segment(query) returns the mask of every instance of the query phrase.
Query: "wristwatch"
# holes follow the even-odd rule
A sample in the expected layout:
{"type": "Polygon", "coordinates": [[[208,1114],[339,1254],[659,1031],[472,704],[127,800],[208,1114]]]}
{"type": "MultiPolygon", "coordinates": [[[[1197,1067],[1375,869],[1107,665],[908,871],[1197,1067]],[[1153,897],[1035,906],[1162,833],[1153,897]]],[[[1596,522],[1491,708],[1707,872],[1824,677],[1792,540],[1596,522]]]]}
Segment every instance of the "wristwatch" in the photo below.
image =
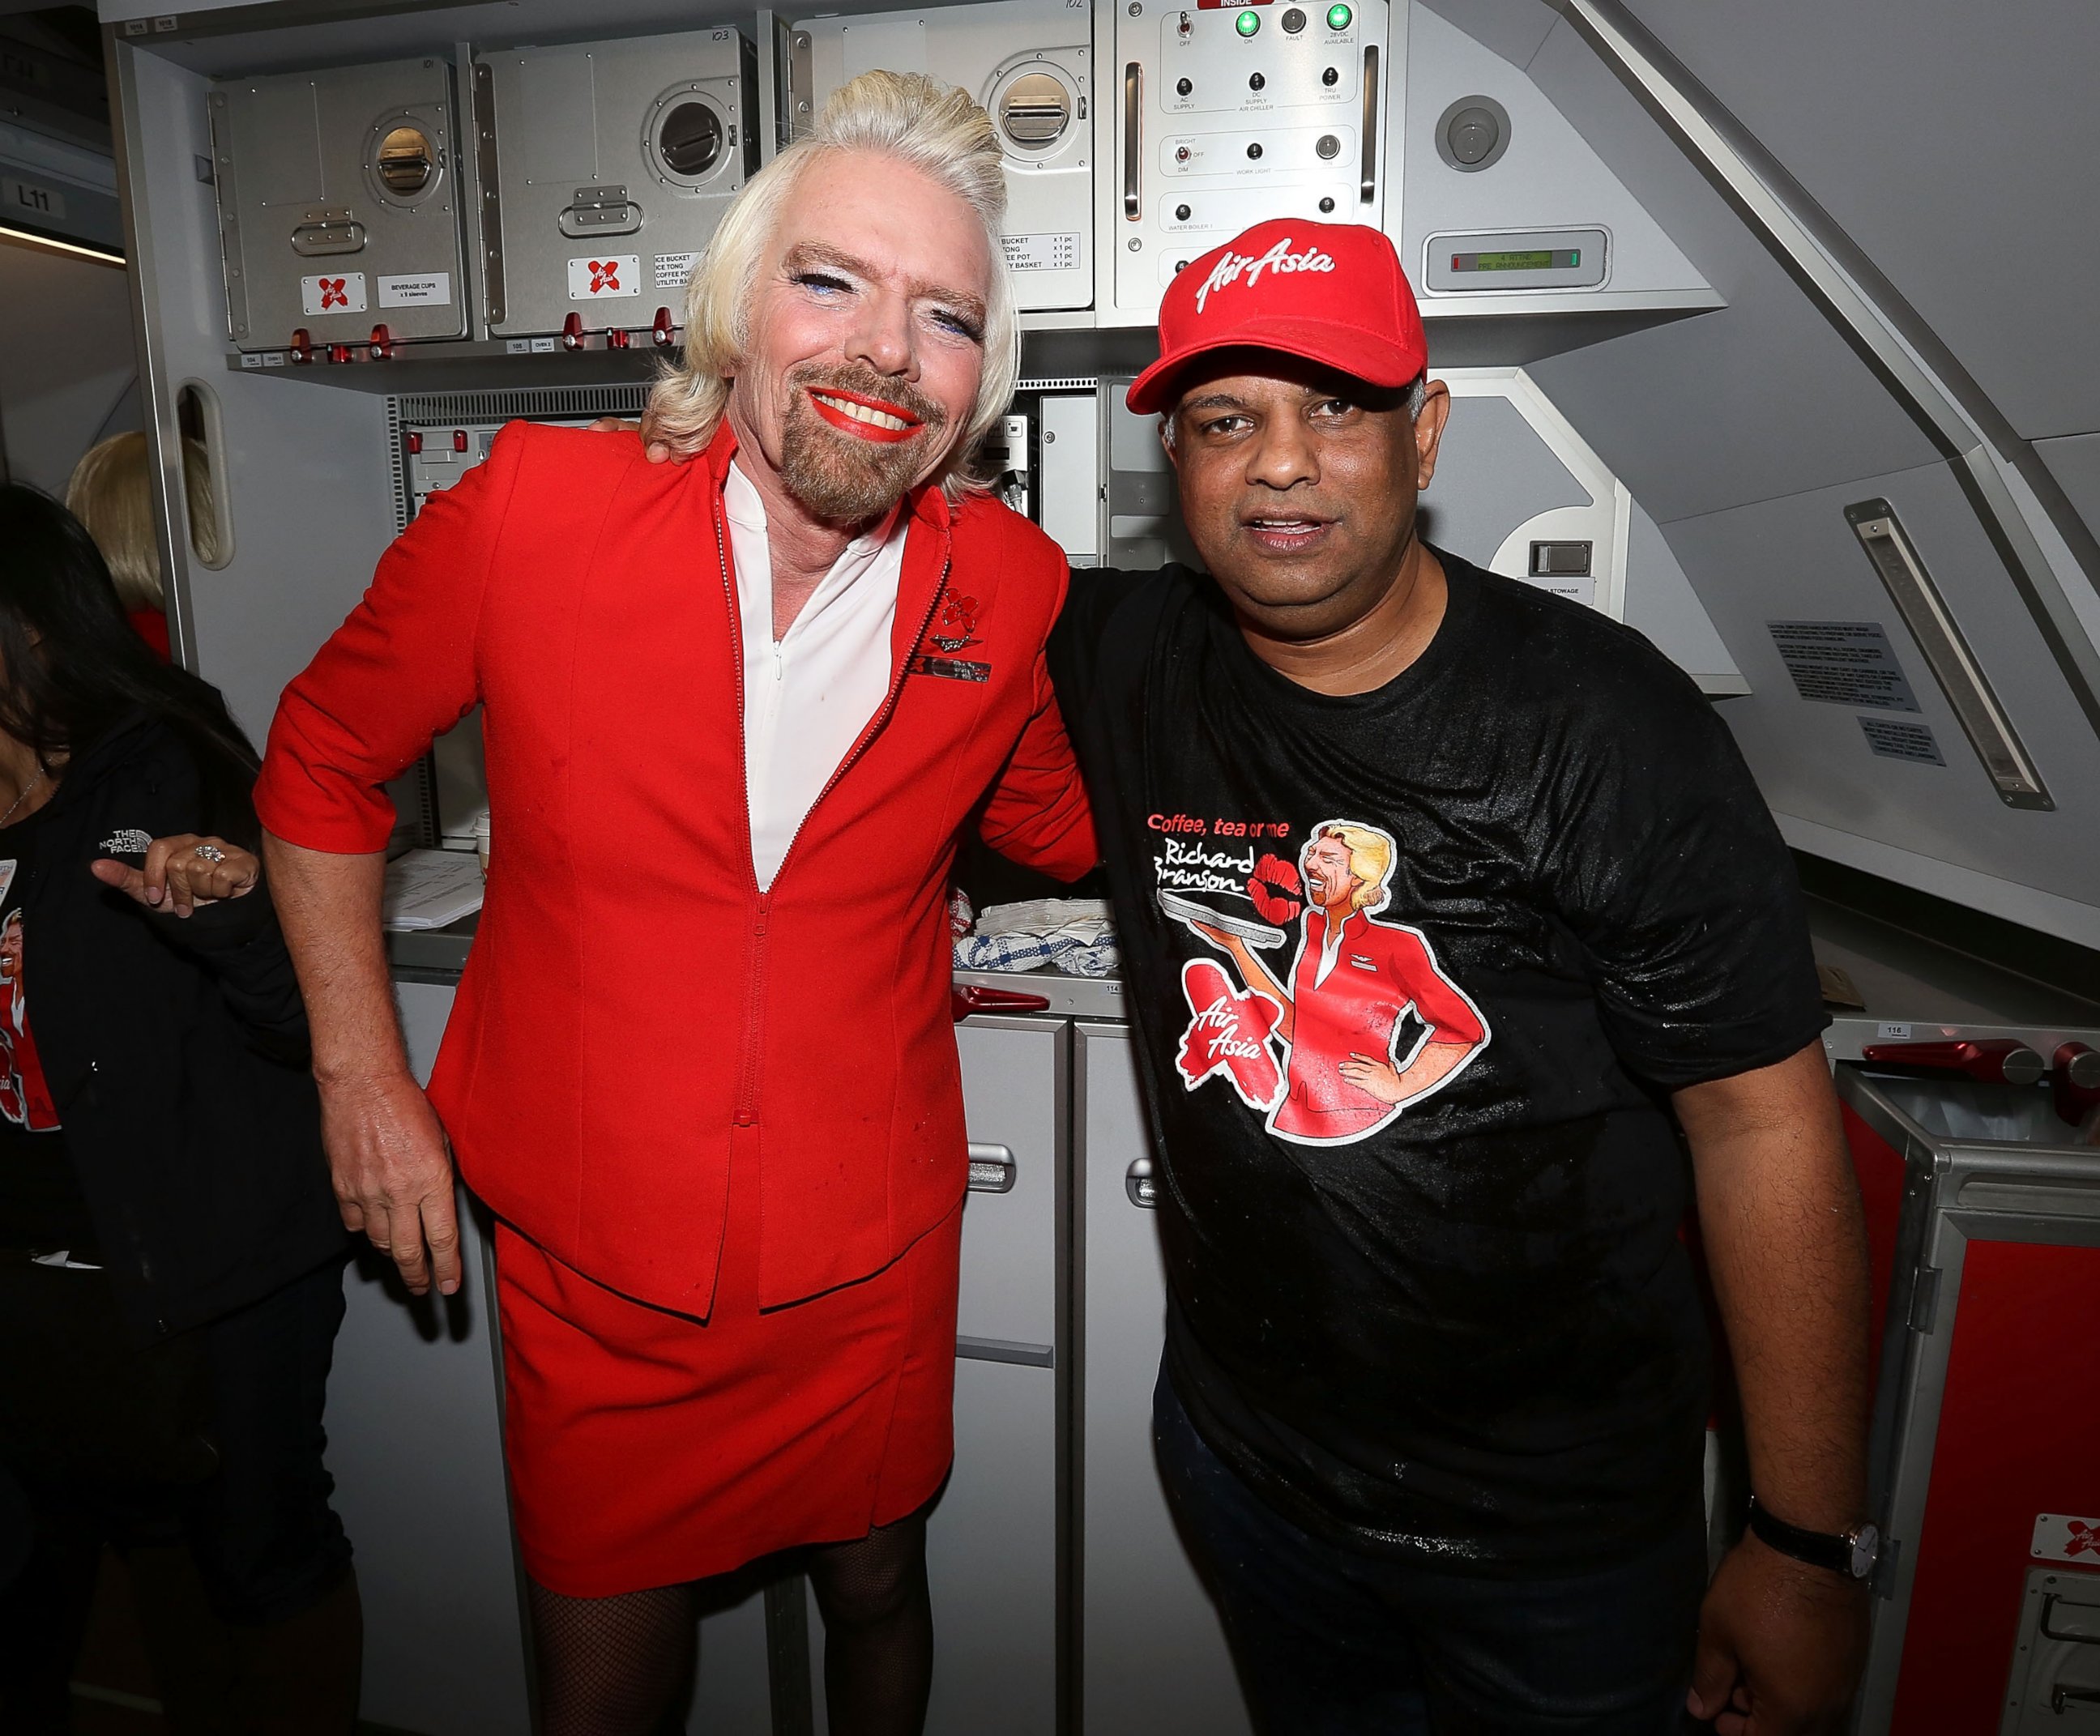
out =
{"type": "Polygon", "coordinates": [[[1791,1525],[1775,1516],[1752,1495],[1749,1501],[1748,1527],[1765,1544],[1780,1553],[1806,1563],[1862,1581],[1869,1578],[1879,1558],[1880,1539],[1877,1527],[1865,1522],[1838,1535],[1811,1531],[1791,1525]]]}

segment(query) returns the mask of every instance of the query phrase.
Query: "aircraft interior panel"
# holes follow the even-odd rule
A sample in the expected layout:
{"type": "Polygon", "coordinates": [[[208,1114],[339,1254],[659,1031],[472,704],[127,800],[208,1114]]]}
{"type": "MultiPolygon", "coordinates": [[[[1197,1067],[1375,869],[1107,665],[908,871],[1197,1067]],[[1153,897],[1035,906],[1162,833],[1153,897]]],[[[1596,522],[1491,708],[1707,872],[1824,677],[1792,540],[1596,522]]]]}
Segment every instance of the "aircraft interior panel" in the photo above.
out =
{"type": "Polygon", "coordinates": [[[1665,526],[1754,689],[1751,698],[1727,702],[1723,711],[1778,812],[2002,879],[2013,904],[2025,887],[2091,905],[2100,749],[1946,467],[1930,465],[1665,526]],[[1846,520],[1847,505],[1877,496],[1891,501],[1987,672],[2031,671],[2025,681],[1994,673],[1992,685],[2042,771],[2054,812],[2013,810],[1999,799],[1941,688],[1846,520]],[[1814,654],[1795,654],[1805,684],[1829,698],[1804,698],[1780,652],[1781,639],[1795,623],[1858,623],[1862,646],[1883,635],[1916,712],[1893,686],[1876,697],[1863,685],[1833,685],[1818,677],[1814,654]]]}
{"type": "MultiPolygon", "coordinates": [[[[2074,543],[2100,519],[2100,364],[2065,275],[2100,275],[2085,209],[2093,117],[2061,95],[2100,44],[2076,0],[2044,0],[2020,54],[1979,86],[1973,115],[1945,93],[1981,51],[1904,44],[1868,78],[1865,20],[1793,0],[1753,20],[1635,0],[997,0],[804,20],[664,0],[537,0],[400,9],[390,0],[227,0],[157,22],[135,0],[106,0],[176,646],[260,740],[281,689],[357,601],[390,537],[514,416],[568,423],[638,408],[654,367],[648,318],[743,178],[783,142],[797,101],[876,64],[958,79],[1006,126],[1026,338],[999,490],[1084,563],[1137,568],[1193,557],[1155,422],[1123,403],[1175,267],[1264,217],[1380,223],[1423,290],[1431,372],[1452,384],[1454,412],[1423,514],[1435,544],[1600,610],[1643,632],[1713,698],[1796,848],[2062,940],[2100,949],[2100,737],[2029,594],[2044,581],[2100,623],[2074,543]],[[669,184],[641,174],[668,79],[636,71],[608,122],[599,84],[544,80],[540,111],[497,91],[495,125],[514,152],[485,190],[474,152],[432,167],[465,196],[456,289],[470,328],[380,356],[318,328],[311,359],[235,329],[218,208],[293,166],[289,158],[210,186],[210,94],[230,80],[301,80],[428,55],[467,112],[474,68],[529,42],[571,75],[592,45],[670,32],[733,38],[707,70],[721,145],[680,196],[708,218],[661,249],[620,214],[669,184]],[[1643,95],[1590,26],[1616,18],[1652,29],[1899,289],[1974,381],[1955,383],[2017,428],[2085,526],[2027,526],[2040,554],[1993,539],[1949,456],[1978,438],[1913,399],[1819,286],[1643,95]],[[2038,800],[2011,800],[1973,742],[1974,693],[1948,682],[1869,553],[1859,512],[1885,501],[2034,773],[2038,800]],[[175,399],[192,382],[209,390],[236,538],[216,569],[185,553],[175,399]],[[573,293],[569,267],[601,235],[648,271],[631,351],[573,293]],[[504,236],[503,313],[491,320],[482,262],[504,236]],[[1943,209],[1905,153],[1944,165],[1943,209]],[[518,189],[537,180],[562,196],[527,214],[518,189]],[[2046,111],[2000,139],[2025,92],[2046,111]]],[[[966,1206],[955,1481],[932,1527],[941,1641],[933,1729],[1206,1736],[1244,1727],[1220,1632],[1174,1536],[1154,1476],[1149,1409],[1162,1309],[1149,1161],[1119,982],[1034,974],[983,983],[1041,993],[1042,1009],[965,1023],[960,1046],[978,1187],[966,1206]]],[[[465,1418],[437,1469],[410,1462],[430,1445],[381,1420],[340,1431],[338,1472],[361,1530],[383,1527],[382,1495],[474,1532],[461,1572],[414,1581],[416,1536],[373,1549],[394,1610],[378,1622],[367,1713],[418,1734],[522,1726],[524,1615],[496,1500],[498,1386],[483,1313],[459,1337],[425,1339],[377,1280],[354,1287],[343,1402],[370,1403],[390,1357],[423,1358],[416,1387],[465,1418]],[[505,1676],[482,1711],[457,1712],[473,1671],[505,1676]]],[[[804,1736],[823,1712],[801,1583],[767,1580],[707,1617],[688,1729],[804,1736]]],[[[424,1062],[473,938],[470,925],[391,940],[424,1062]]],[[[470,848],[480,771],[471,727],[439,749],[426,843],[470,848]]],[[[1861,963],[1877,1006],[1830,1040],[1846,1060],[1925,982],[1861,963]]],[[[2003,21],[1929,0],[1957,42],[1996,41],[2003,21]]],[[[2035,1033],[1982,993],[1946,1005],[1999,1034],[2035,1033]]]]}
{"type": "MultiPolygon", "coordinates": [[[[1718,306],[1719,300],[1698,269],[1522,70],[1483,47],[1426,3],[1412,7],[1405,121],[1405,178],[1399,232],[1401,257],[1424,294],[1424,318],[1433,322],[1484,297],[1556,295],[1570,306],[1718,306]],[[1542,269],[1527,269],[1527,255],[1540,252],[1557,256],[1542,269]]],[[[1432,362],[1438,339],[1431,326],[1432,362]]]]}
{"type": "Polygon", "coordinates": [[[2089,526],[2100,524],[2100,432],[2037,442],[2036,449],[2070,502],[2089,526]]]}
{"type": "Polygon", "coordinates": [[[2071,214],[2090,207],[2092,165],[2100,159],[2100,117],[2091,102],[2091,10],[2079,0],[2032,0],[2010,15],[1944,0],[1904,11],[1899,29],[1879,8],[1785,0],[1751,11],[1626,0],[1626,5],[1785,168],[1885,275],[2021,435],[2031,438],[2100,430],[2100,364],[2078,297],[2066,288],[2100,280],[2100,231],[2071,214]]]}
{"type": "Polygon", "coordinates": [[[1556,26],[1529,67],[1530,76],[1697,266],[1727,304],[1721,309],[1539,359],[1531,372],[1555,400],[1572,404],[1584,434],[1661,522],[1801,491],[1847,476],[1905,469],[1939,456],[1930,441],[1639,101],[1565,22],[1556,26]]]}

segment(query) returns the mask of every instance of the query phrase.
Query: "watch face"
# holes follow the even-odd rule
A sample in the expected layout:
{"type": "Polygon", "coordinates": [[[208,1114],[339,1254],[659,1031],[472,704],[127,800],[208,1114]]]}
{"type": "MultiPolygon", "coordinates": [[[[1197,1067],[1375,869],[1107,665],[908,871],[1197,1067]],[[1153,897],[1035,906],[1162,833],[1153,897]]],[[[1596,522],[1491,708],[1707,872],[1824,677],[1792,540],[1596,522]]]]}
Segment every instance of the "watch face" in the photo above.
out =
{"type": "Polygon", "coordinates": [[[1864,1580],[1870,1575],[1877,1561],[1879,1548],[1878,1528],[1871,1524],[1862,1525],[1853,1535],[1851,1571],[1853,1578],[1864,1580]]]}

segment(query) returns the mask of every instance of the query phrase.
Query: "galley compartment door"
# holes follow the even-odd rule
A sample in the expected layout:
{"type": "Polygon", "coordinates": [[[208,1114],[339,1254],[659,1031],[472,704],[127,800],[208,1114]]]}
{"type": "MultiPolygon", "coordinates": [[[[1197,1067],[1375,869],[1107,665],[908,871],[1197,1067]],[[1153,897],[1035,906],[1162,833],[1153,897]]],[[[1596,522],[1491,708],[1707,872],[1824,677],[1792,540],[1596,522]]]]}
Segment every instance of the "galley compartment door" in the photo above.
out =
{"type": "Polygon", "coordinates": [[[496,138],[496,223],[488,253],[489,332],[500,337],[558,333],[573,311],[587,330],[648,328],[662,306],[681,324],[686,284],[729,203],[756,165],[755,51],[737,29],[717,28],[651,37],[478,51],[475,81],[496,138]]]}
{"type": "Polygon", "coordinates": [[[240,350],[280,350],[302,327],[315,344],[365,341],[380,323],[398,340],[459,339],[466,334],[452,70],[444,60],[431,57],[216,82],[208,97],[232,338],[240,350]]]}
{"type": "Polygon", "coordinates": [[[1008,202],[1003,231],[1020,311],[1081,309],[1092,305],[1093,293],[1092,221],[1095,82],[1092,62],[1090,9],[1075,0],[990,0],[990,3],[944,7],[937,13],[818,18],[795,26],[791,63],[795,97],[814,116],[837,87],[868,69],[926,73],[968,91],[990,113],[1004,156],[1008,202]]]}

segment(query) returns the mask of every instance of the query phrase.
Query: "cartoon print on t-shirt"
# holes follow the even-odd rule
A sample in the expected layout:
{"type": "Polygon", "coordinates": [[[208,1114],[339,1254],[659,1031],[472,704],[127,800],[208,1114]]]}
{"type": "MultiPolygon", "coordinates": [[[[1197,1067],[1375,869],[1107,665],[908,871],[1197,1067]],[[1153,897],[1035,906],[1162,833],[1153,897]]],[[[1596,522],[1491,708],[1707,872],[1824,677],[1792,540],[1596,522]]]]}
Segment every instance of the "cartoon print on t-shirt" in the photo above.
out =
{"type": "Polygon", "coordinates": [[[1374,915],[1387,905],[1398,853],[1390,834],[1361,822],[1335,819],[1314,826],[1295,864],[1264,854],[1248,879],[1246,895],[1264,922],[1223,914],[1182,893],[1161,888],[1161,909],[1233,959],[1246,986],[1237,988],[1222,966],[1205,958],[1185,963],[1181,979],[1192,1016],[1176,1060],[1188,1091],[1221,1076],[1279,1138],[1308,1145],[1343,1144],[1365,1139],[1457,1077],[1491,1040],[1480,1007],[1444,972],[1424,932],[1374,915]],[[1281,925],[1296,919],[1299,945],[1283,980],[1257,953],[1283,947],[1289,937],[1281,925]]]}
{"type": "MultiPolygon", "coordinates": [[[[60,1124],[28,1024],[23,967],[24,915],[18,907],[0,921],[0,1116],[32,1131],[55,1130],[60,1124]]],[[[11,861],[0,862],[0,898],[11,883],[16,864],[11,861]]]]}

